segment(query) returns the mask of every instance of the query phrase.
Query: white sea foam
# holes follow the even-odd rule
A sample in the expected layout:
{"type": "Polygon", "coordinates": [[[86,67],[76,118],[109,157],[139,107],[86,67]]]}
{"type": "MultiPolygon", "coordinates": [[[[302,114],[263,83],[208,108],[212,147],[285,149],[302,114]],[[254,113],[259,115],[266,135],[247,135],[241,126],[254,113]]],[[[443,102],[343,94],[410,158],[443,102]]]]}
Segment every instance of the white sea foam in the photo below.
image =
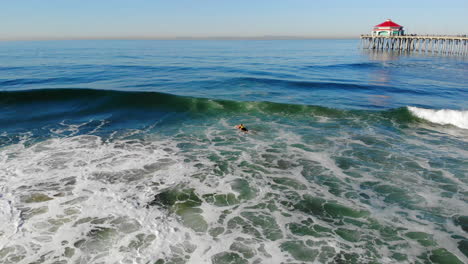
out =
{"type": "Polygon", "coordinates": [[[439,124],[446,125],[450,124],[464,129],[468,129],[468,111],[463,111],[447,109],[442,109],[438,110],[419,108],[417,107],[407,106],[411,113],[420,118],[430,121],[430,122],[439,124]]]}
{"type": "MultiPolygon", "coordinates": [[[[101,137],[86,135],[51,139],[30,145],[21,143],[10,145],[0,150],[0,191],[0,221],[7,221],[9,225],[0,226],[0,249],[4,248],[11,257],[22,256],[25,264],[42,258],[47,262],[61,260],[67,263],[153,263],[160,258],[168,260],[185,259],[185,263],[211,263],[214,257],[234,252],[234,245],[242,245],[250,257],[249,262],[274,263],[290,263],[296,260],[284,249],[288,246],[309,244],[306,248],[322,251],[323,247],[334,252],[331,256],[322,256],[326,263],[334,260],[335,255],[353,252],[363,256],[367,252],[361,241],[354,244],[333,232],[321,237],[291,234],[290,224],[305,222],[334,230],[338,228],[357,231],[364,236],[380,237],[378,231],[345,222],[336,227],[329,219],[295,210],[293,204],[306,195],[317,197],[353,209],[370,211],[370,215],[359,220],[372,222],[394,230],[405,240],[409,262],[428,250],[404,236],[404,232],[430,230],[438,244],[445,245],[461,259],[465,260],[448,233],[440,230],[424,214],[406,207],[406,203],[393,198],[403,191],[411,193],[406,197],[414,207],[435,208],[443,214],[452,215],[459,214],[464,204],[457,193],[451,198],[443,197],[436,181],[422,175],[421,170],[430,172],[430,165],[424,165],[432,153],[416,158],[395,149],[406,145],[396,144],[389,148],[392,139],[364,127],[365,133],[357,135],[344,130],[332,137],[317,129],[313,138],[306,137],[289,124],[267,123],[252,119],[245,123],[258,124],[273,128],[266,132],[252,125],[253,134],[239,134],[232,128],[231,121],[223,119],[197,135],[197,125],[184,126],[186,130],[172,137],[149,134],[144,138],[125,140],[114,134],[112,140],[104,141],[101,137]],[[197,209],[208,227],[207,231],[195,231],[183,222],[180,215],[166,211],[160,206],[148,206],[157,194],[181,189],[192,190],[203,202],[197,209]],[[216,206],[203,196],[213,194],[240,194],[232,183],[242,179],[250,188],[249,198],[239,198],[239,203],[216,206]],[[352,159],[354,165],[346,169],[336,162],[335,156],[352,159]],[[419,164],[417,171],[406,169],[405,164],[411,160],[419,164]],[[373,151],[389,161],[373,165],[379,162],[371,157],[373,151]],[[359,192],[369,196],[366,203],[360,202],[359,192]],[[223,229],[218,235],[210,235],[213,228],[223,229]],[[389,193],[379,192],[372,186],[380,186],[389,193]],[[395,160],[385,153],[399,156],[395,160]],[[271,232],[282,235],[271,238],[271,232]],[[30,197],[31,193],[45,196],[30,197]]],[[[391,256],[393,250],[385,245],[372,245],[381,255],[380,263],[393,263],[391,256]]],[[[457,183],[461,194],[467,185],[442,169],[439,180],[457,183]]],[[[133,137],[141,131],[133,130],[124,132],[124,138],[133,137]]],[[[448,230],[456,234],[458,227],[449,225],[448,230]]],[[[297,129],[311,131],[307,124],[297,129]]]]}
{"type": "Polygon", "coordinates": [[[163,149],[176,149],[165,142],[152,142],[155,144],[146,144],[136,141],[117,141],[113,143],[103,143],[99,137],[91,136],[76,136],[63,139],[51,139],[26,148],[21,144],[12,145],[3,149],[0,153],[0,183],[2,183],[0,201],[0,248],[9,253],[9,259],[16,259],[28,263],[42,258],[49,261],[69,259],[81,263],[93,263],[104,258],[111,263],[127,260],[131,260],[135,263],[144,263],[162,256],[165,251],[170,251],[169,246],[184,241],[183,232],[174,232],[173,229],[184,229],[162,212],[154,208],[145,209],[145,204],[150,201],[159,188],[171,187],[171,181],[179,182],[178,178],[191,170],[163,149]],[[145,242],[136,248],[131,246],[139,239],[145,242]]]}

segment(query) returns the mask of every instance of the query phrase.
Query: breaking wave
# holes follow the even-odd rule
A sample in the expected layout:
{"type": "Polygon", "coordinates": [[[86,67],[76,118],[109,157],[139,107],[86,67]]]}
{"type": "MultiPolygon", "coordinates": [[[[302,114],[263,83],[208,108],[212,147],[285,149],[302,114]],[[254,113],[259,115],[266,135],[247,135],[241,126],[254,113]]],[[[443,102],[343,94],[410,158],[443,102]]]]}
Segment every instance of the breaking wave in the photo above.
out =
{"type": "Polygon", "coordinates": [[[444,125],[453,125],[464,129],[468,129],[468,111],[464,111],[447,109],[441,109],[437,110],[433,109],[427,109],[409,106],[408,109],[412,114],[419,118],[424,119],[433,123],[444,125]]]}

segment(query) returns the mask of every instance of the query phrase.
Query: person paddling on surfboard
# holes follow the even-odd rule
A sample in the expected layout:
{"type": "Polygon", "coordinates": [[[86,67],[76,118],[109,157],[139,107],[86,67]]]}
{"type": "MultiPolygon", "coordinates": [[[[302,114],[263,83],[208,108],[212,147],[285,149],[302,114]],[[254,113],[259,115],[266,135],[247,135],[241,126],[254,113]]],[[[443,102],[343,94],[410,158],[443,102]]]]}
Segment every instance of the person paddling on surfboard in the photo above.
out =
{"type": "Polygon", "coordinates": [[[243,124],[238,124],[240,125],[236,125],[235,128],[239,129],[240,131],[245,132],[246,132],[247,134],[248,130],[243,124]]]}

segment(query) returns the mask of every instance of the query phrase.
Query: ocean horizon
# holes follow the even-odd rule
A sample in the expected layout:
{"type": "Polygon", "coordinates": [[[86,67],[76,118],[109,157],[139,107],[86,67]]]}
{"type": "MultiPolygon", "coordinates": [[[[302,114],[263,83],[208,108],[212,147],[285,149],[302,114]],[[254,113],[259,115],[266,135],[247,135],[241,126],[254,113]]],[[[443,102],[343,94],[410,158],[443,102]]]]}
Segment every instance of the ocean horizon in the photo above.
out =
{"type": "Polygon", "coordinates": [[[23,42],[46,41],[97,41],[101,40],[106,41],[149,41],[172,40],[222,40],[347,40],[351,39],[355,40],[361,38],[357,35],[321,36],[317,36],[283,35],[270,35],[248,36],[228,36],[230,35],[222,36],[188,36],[129,36],[125,37],[121,36],[94,37],[86,36],[64,37],[43,37],[35,38],[31,37],[11,38],[6,38],[0,39],[0,42],[23,42]]]}
{"type": "Polygon", "coordinates": [[[362,50],[357,39],[227,39],[0,41],[0,224],[0,263],[321,263],[468,263],[468,58],[461,56],[411,52],[362,50]],[[242,123],[248,128],[247,134],[234,127],[242,123]]]}

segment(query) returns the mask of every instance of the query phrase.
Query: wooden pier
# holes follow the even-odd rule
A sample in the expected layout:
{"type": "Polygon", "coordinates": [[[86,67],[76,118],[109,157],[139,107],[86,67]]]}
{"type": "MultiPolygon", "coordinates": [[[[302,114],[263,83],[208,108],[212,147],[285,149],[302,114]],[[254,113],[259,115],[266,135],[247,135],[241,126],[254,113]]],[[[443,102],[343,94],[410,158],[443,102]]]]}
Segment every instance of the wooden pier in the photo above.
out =
{"type": "Polygon", "coordinates": [[[468,56],[468,36],[423,36],[415,35],[393,36],[385,36],[361,35],[361,47],[365,49],[382,50],[397,50],[412,51],[436,53],[450,54],[468,56]]]}

